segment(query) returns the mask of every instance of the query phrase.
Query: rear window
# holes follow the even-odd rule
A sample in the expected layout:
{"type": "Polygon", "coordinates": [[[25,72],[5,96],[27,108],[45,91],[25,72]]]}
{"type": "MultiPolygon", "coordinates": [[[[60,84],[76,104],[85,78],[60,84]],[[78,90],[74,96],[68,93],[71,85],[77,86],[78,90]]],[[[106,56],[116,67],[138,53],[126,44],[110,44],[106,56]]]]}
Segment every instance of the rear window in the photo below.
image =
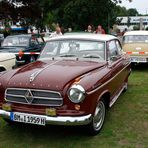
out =
{"type": "Polygon", "coordinates": [[[130,35],[128,36],[124,36],[123,38],[123,42],[126,43],[139,42],[144,42],[148,43],[148,35],[130,35]]]}

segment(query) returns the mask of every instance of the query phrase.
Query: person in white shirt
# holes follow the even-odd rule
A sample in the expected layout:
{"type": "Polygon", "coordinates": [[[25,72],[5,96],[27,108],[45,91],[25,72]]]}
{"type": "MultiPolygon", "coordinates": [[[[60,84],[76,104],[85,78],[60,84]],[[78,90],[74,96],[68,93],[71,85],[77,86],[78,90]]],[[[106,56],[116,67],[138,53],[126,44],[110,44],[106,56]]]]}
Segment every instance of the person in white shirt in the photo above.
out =
{"type": "Polygon", "coordinates": [[[61,31],[61,28],[60,27],[56,27],[56,31],[50,36],[53,37],[54,37],[63,35],[61,31]]]}

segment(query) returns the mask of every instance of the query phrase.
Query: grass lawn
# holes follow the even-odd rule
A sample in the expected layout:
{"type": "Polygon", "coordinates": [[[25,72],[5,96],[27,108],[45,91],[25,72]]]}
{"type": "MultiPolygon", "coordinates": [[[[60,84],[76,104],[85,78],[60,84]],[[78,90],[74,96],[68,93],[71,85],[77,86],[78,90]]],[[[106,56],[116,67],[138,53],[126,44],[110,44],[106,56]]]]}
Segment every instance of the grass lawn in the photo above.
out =
{"type": "Polygon", "coordinates": [[[129,79],[129,88],[127,92],[122,94],[121,96],[113,106],[107,113],[106,121],[102,130],[97,136],[93,137],[88,136],[85,131],[82,127],[68,127],[58,126],[60,127],[55,126],[41,127],[29,125],[9,125],[4,121],[0,118],[0,148],[47,148],[91,148],[134,148],[148,148],[148,68],[142,68],[141,67],[134,69],[129,79]]]}

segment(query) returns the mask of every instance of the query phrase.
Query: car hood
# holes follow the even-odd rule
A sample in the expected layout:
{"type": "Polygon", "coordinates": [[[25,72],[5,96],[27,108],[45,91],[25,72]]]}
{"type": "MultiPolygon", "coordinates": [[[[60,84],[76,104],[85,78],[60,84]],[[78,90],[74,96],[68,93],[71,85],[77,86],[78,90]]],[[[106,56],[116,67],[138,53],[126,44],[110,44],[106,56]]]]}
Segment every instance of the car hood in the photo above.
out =
{"type": "Polygon", "coordinates": [[[0,52],[7,52],[16,53],[20,51],[24,51],[26,47],[17,46],[15,47],[10,46],[6,46],[4,47],[0,47],[0,52]]]}
{"type": "MultiPolygon", "coordinates": [[[[100,63],[96,62],[92,62],[68,60],[61,60],[55,61],[57,60],[52,60],[50,61],[37,61],[28,65],[24,66],[21,68],[15,71],[14,75],[8,74],[12,76],[11,77],[9,80],[8,84],[7,82],[7,87],[12,88],[23,88],[38,89],[59,90],[59,91],[64,89],[65,86],[71,81],[91,71],[101,67],[105,65],[106,63],[107,62],[102,62],[100,63]]],[[[6,76],[7,77],[8,73],[6,76]]]]}
{"type": "Polygon", "coordinates": [[[11,53],[0,53],[0,65],[2,61],[3,62],[8,60],[15,59],[15,54],[11,53]]]}

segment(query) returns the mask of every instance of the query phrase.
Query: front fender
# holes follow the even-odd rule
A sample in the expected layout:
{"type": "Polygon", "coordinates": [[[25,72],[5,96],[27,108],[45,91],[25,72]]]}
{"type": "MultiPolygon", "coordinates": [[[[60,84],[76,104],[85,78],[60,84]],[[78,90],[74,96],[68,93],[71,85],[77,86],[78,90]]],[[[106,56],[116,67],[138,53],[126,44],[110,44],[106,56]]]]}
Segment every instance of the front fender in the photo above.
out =
{"type": "Polygon", "coordinates": [[[4,65],[0,65],[0,72],[3,71],[7,70],[5,66],[4,65]]]}

